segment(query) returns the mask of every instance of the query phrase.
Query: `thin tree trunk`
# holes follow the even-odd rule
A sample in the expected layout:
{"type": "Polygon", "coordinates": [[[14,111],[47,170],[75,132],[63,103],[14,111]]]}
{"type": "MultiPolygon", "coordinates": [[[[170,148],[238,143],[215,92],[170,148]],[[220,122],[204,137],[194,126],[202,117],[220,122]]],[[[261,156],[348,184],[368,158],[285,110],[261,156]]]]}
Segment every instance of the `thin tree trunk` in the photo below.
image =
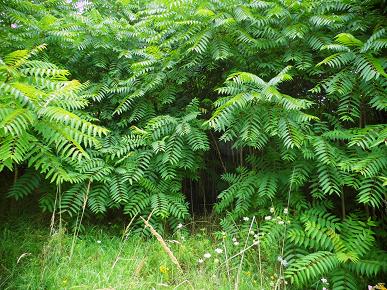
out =
{"type": "MultiPolygon", "coordinates": [[[[190,192],[191,208],[191,212],[193,221],[195,220],[194,211],[194,203],[193,194],[192,181],[191,179],[189,180],[190,184],[190,192]]],[[[193,224],[193,228],[195,223],[195,222],[191,223],[193,224]]]]}
{"type": "Polygon", "coordinates": [[[206,201],[206,195],[205,188],[202,182],[201,184],[201,189],[203,196],[203,204],[204,210],[205,220],[207,217],[206,201]]]}
{"type": "Polygon", "coordinates": [[[370,213],[369,208],[367,204],[364,205],[367,216],[368,219],[370,217],[370,213]]]}
{"type": "Polygon", "coordinates": [[[243,149],[240,149],[240,166],[243,166],[243,149]]]}
{"type": "Polygon", "coordinates": [[[346,216],[346,209],[345,204],[344,189],[341,193],[341,199],[342,215],[342,219],[344,220],[346,216]]]}
{"type": "Polygon", "coordinates": [[[213,135],[211,131],[210,134],[213,140],[217,154],[224,172],[227,172],[227,170],[223,161],[222,156],[221,158],[221,153],[218,146],[217,141],[213,135]]]}
{"type": "Polygon", "coordinates": [[[14,182],[13,183],[15,184],[18,178],[19,173],[17,165],[15,163],[14,168],[14,182]]]}

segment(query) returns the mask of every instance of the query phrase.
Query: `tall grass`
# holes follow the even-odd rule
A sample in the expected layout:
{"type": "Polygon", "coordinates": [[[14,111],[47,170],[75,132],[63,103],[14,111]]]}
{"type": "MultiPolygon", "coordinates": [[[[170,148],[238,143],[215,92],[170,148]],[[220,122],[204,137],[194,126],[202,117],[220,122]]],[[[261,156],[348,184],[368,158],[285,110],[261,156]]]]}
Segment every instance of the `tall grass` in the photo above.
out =
{"type": "Polygon", "coordinates": [[[99,228],[88,226],[77,237],[74,244],[72,234],[63,229],[55,232],[51,236],[49,228],[35,225],[28,220],[20,219],[0,225],[0,289],[234,289],[237,282],[238,289],[260,289],[261,280],[265,289],[270,289],[269,284],[272,271],[264,265],[263,269],[264,279],[257,273],[256,250],[246,251],[246,256],[242,259],[235,258],[223,264],[225,251],[217,254],[214,250],[219,244],[223,244],[229,255],[233,255],[244,248],[233,249],[232,243],[217,239],[204,228],[192,235],[188,235],[182,231],[164,240],[180,264],[182,271],[179,270],[164,250],[163,246],[154,238],[145,239],[137,235],[131,234],[127,235],[128,231],[124,228],[99,228]],[[205,253],[211,253],[211,258],[203,259],[203,263],[199,263],[205,253]]]}

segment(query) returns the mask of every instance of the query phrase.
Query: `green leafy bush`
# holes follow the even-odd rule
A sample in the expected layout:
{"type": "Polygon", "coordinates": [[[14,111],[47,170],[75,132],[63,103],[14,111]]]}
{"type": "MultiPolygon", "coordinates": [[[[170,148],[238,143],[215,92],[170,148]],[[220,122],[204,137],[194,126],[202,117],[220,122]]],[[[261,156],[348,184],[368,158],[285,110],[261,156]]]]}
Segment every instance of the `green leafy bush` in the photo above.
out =
{"type": "MultiPolygon", "coordinates": [[[[42,209],[75,216],[84,211],[98,215],[117,210],[134,219],[147,215],[158,230],[173,228],[189,217],[188,204],[184,193],[188,192],[187,183],[197,182],[200,193],[209,197],[209,178],[218,195],[215,211],[222,219],[221,224],[226,231],[235,231],[235,223],[242,218],[256,216],[260,230],[268,232],[268,243],[283,241],[279,246],[281,259],[286,259],[288,267],[280,272],[289,278],[294,288],[322,287],[321,278],[328,277],[333,289],[357,289],[384,274],[386,204],[387,134],[385,119],[387,105],[386,84],[386,51],[385,6],[379,1],[288,1],[284,0],[256,1],[229,0],[177,1],[152,0],[134,1],[12,1],[0,4],[0,32],[5,38],[0,47],[4,55],[0,63],[0,170],[15,170],[16,181],[8,195],[19,199],[41,188],[48,188],[40,198],[42,209]],[[288,227],[272,218],[271,207],[290,212],[288,227]],[[36,54],[45,47],[41,43],[48,44],[44,53],[36,54]],[[363,242],[353,243],[360,235],[363,242]],[[18,176],[18,169],[26,175],[18,176]]],[[[278,287],[287,287],[281,282],[278,287]]]]}

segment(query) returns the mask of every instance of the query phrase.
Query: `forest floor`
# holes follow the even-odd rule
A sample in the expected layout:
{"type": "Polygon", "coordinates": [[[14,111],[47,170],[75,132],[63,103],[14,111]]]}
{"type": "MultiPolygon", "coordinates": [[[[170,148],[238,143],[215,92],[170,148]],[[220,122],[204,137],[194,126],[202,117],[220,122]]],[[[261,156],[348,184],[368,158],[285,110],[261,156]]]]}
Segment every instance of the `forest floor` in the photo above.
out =
{"type": "Polygon", "coordinates": [[[65,230],[50,232],[50,226],[35,221],[30,217],[18,217],[0,223],[0,289],[237,289],[271,289],[275,278],[274,269],[270,269],[270,265],[264,258],[256,260],[257,250],[252,248],[245,251],[246,254],[237,254],[244,250],[243,245],[233,248],[226,248],[225,237],[219,239],[207,228],[197,228],[193,234],[191,229],[186,229],[165,239],[166,244],[181,265],[182,271],[174,264],[159,241],[153,237],[145,239],[133,234],[125,235],[125,229],[117,225],[103,226],[84,226],[75,239],[73,233],[65,230]]]}

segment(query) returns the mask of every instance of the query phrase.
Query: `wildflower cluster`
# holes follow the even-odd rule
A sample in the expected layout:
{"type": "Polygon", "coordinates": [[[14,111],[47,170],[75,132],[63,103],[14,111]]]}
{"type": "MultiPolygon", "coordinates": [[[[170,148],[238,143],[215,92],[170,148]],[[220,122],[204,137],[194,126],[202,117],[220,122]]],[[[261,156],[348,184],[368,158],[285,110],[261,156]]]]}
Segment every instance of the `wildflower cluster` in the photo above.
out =
{"type": "Polygon", "coordinates": [[[72,4],[77,11],[77,13],[82,14],[91,3],[87,0],[80,0],[73,3],[73,0],[66,0],[67,5],[68,4],[72,4]]]}
{"type": "Polygon", "coordinates": [[[322,290],[328,290],[327,286],[329,285],[327,278],[323,277],[320,279],[320,280],[323,285],[323,286],[322,290]]]}
{"type": "Polygon", "coordinates": [[[277,258],[277,262],[278,260],[283,267],[287,267],[288,265],[288,263],[285,259],[284,260],[282,256],[278,256],[277,258]]]}
{"type": "MultiPolygon", "coordinates": [[[[207,260],[211,258],[212,256],[212,254],[208,252],[206,252],[203,256],[203,258],[199,258],[198,261],[199,264],[201,264],[205,262],[205,260],[207,260]]],[[[223,253],[223,249],[219,248],[216,248],[214,251],[216,255],[221,255],[223,253]]],[[[219,259],[215,258],[217,259],[214,259],[214,262],[217,263],[219,262],[219,259]]]]}
{"type": "Polygon", "coordinates": [[[177,224],[175,229],[176,229],[173,236],[175,237],[177,241],[174,242],[178,243],[182,243],[185,242],[186,238],[188,234],[188,232],[185,224],[180,223],[178,224],[177,224]]]}
{"type": "Polygon", "coordinates": [[[169,273],[170,269],[164,265],[161,265],[159,268],[160,273],[164,274],[165,275],[169,273]]]}
{"type": "Polygon", "coordinates": [[[223,252],[223,250],[219,248],[216,248],[215,251],[217,254],[222,254],[223,252]]]}
{"type": "MultiPolygon", "coordinates": [[[[283,225],[285,224],[285,222],[282,217],[278,214],[274,218],[272,215],[268,215],[264,217],[265,222],[266,221],[270,221],[273,220],[277,221],[278,224],[283,225]]],[[[283,215],[286,216],[289,214],[289,210],[286,206],[283,210],[283,215]]],[[[270,207],[269,212],[272,214],[276,214],[276,209],[274,207],[270,207]]],[[[286,221],[289,223],[290,223],[290,221],[286,221]]]]}

